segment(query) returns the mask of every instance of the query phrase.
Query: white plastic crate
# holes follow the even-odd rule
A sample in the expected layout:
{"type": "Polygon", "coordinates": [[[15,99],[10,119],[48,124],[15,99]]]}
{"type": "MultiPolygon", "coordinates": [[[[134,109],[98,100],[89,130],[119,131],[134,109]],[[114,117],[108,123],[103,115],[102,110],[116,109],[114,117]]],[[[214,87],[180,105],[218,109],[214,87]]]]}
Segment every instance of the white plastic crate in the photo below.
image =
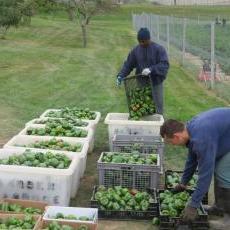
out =
{"type": "Polygon", "coordinates": [[[65,221],[70,222],[75,222],[86,223],[84,222],[91,223],[97,223],[98,221],[98,209],[94,208],[88,208],[72,207],[68,207],[52,206],[48,206],[43,216],[43,220],[61,221],[64,219],[57,219],[53,218],[59,213],[61,213],[65,216],[69,215],[73,215],[78,218],[84,216],[90,218],[88,219],[92,219],[89,221],[85,221],[69,219],[65,219],[65,221]]]}
{"type": "MultiPolygon", "coordinates": [[[[75,137],[57,136],[41,136],[44,137],[55,137],[63,139],[65,141],[88,141],[89,143],[89,147],[88,152],[92,153],[94,146],[94,139],[95,133],[92,128],[86,128],[80,127],[77,129],[81,129],[86,130],[88,131],[88,135],[85,137],[75,137]]],[[[19,135],[23,135],[37,137],[40,135],[27,135],[27,129],[30,128],[45,128],[45,125],[39,124],[34,124],[26,127],[17,134],[19,135]]]]}
{"type": "MultiPolygon", "coordinates": [[[[64,118],[53,118],[48,117],[44,118],[36,118],[31,120],[25,124],[25,127],[27,127],[31,125],[37,124],[39,123],[35,123],[41,120],[43,121],[43,120],[45,121],[49,119],[53,120],[57,120],[57,119],[61,120],[64,118]]],[[[91,121],[87,120],[83,120],[81,121],[86,122],[89,124],[86,126],[77,126],[75,127],[88,128],[93,128],[93,125],[91,121]]]]}
{"type": "MultiPolygon", "coordinates": [[[[97,125],[99,122],[101,117],[101,113],[97,111],[92,111],[96,113],[96,119],[94,120],[90,120],[84,119],[84,121],[90,121],[93,126],[97,125]]],[[[48,117],[47,114],[52,111],[55,112],[55,111],[59,111],[62,109],[49,109],[47,110],[43,113],[42,114],[40,117],[41,118],[46,118],[48,117]]]]}
{"type": "Polygon", "coordinates": [[[112,151],[113,148],[112,143],[114,135],[118,134],[131,135],[138,135],[149,136],[147,135],[155,136],[159,136],[160,134],[160,128],[164,121],[164,120],[163,116],[159,114],[155,114],[150,116],[148,116],[148,120],[141,120],[137,121],[133,120],[128,120],[130,114],[126,113],[108,113],[105,119],[104,123],[108,125],[109,140],[110,150],[112,151]]]}
{"type": "MultiPolygon", "coordinates": [[[[75,144],[79,143],[82,144],[82,150],[79,152],[73,152],[61,150],[50,150],[53,152],[61,153],[71,155],[80,159],[80,164],[78,169],[77,167],[73,180],[71,192],[71,197],[75,197],[80,184],[80,178],[78,177],[82,177],[84,173],[86,166],[87,158],[87,154],[88,148],[89,146],[87,141],[78,141],[68,140],[70,141],[66,141],[70,144],[75,144]]],[[[26,145],[34,143],[38,141],[48,141],[52,139],[54,137],[42,136],[37,136],[21,135],[17,135],[10,139],[4,146],[4,148],[16,149],[28,149],[35,150],[43,152],[47,152],[48,149],[31,148],[27,147],[22,147],[16,145],[26,145]]],[[[56,138],[58,140],[63,138],[56,138]]]]}
{"type": "MultiPolygon", "coordinates": [[[[0,198],[13,198],[20,199],[37,200],[44,201],[52,205],[68,206],[70,199],[71,195],[72,181],[77,168],[79,168],[80,161],[79,158],[74,157],[70,154],[66,154],[72,161],[68,169],[64,169],[44,168],[38,167],[34,167],[11,165],[0,165],[0,198]]],[[[7,158],[13,155],[19,155],[23,153],[26,149],[8,149],[0,149],[0,159],[7,158]]],[[[41,152],[36,150],[35,150],[32,152],[41,152]]],[[[56,152],[50,151],[51,152],[55,153],[56,152]]]]}

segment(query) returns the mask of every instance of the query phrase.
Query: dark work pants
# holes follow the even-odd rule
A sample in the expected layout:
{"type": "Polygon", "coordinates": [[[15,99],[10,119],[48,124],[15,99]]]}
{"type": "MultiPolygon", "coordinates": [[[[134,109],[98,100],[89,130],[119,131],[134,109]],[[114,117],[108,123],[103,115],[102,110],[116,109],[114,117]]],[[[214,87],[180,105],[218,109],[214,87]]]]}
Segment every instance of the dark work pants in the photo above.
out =
{"type": "Polygon", "coordinates": [[[158,114],[162,114],[162,116],[164,111],[163,107],[164,105],[163,101],[164,103],[163,87],[163,82],[157,85],[153,85],[153,99],[155,103],[156,107],[156,113],[158,114]]]}
{"type": "Polygon", "coordinates": [[[229,153],[224,156],[216,163],[215,170],[214,190],[215,196],[215,203],[217,207],[223,209],[223,211],[229,214],[230,214],[230,153],[229,153]]]}

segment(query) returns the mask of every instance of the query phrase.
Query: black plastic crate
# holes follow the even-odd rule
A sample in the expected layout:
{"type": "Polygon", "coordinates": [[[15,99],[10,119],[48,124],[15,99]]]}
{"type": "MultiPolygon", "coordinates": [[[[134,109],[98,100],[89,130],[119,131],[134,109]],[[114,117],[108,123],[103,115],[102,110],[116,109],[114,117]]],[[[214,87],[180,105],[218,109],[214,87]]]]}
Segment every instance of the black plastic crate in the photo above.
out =
{"type": "Polygon", "coordinates": [[[90,203],[92,208],[98,208],[98,218],[100,219],[104,219],[123,220],[150,220],[154,217],[158,217],[159,215],[159,206],[156,195],[156,191],[154,190],[147,189],[146,192],[148,192],[155,201],[155,202],[150,204],[150,206],[147,211],[133,211],[135,210],[129,211],[122,211],[108,210],[104,210],[100,209],[100,206],[95,198],[95,194],[97,191],[98,186],[94,186],[93,193],[90,203]]]}
{"type": "Polygon", "coordinates": [[[127,100],[130,117],[132,119],[138,120],[141,117],[154,114],[156,111],[155,105],[153,101],[153,95],[152,80],[150,76],[136,75],[125,78],[124,77],[124,82],[127,100]]]}
{"type": "MultiPolygon", "coordinates": [[[[137,189],[141,191],[149,188],[151,189],[158,188],[160,176],[161,165],[162,163],[158,153],[158,158],[157,165],[142,165],[138,164],[116,163],[108,163],[102,162],[103,155],[105,154],[103,151],[97,163],[97,166],[99,178],[99,185],[103,185],[106,187],[123,186],[121,187],[133,188],[137,189]]],[[[141,155],[144,157],[147,157],[146,153],[141,155]]],[[[128,152],[127,155],[131,155],[128,152]]]]}
{"type": "MultiPolygon", "coordinates": [[[[189,223],[184,223],[181,217],[171,217],[167,215],[162,215],[161,212],[161,208],[160,204],[161,204],[160,200],[159,195],[161,192],[164,192],[164,190],[158,190],[157,192],[157,196],[159,207],[159,215],[160,225],[160,229],[178,229],[176,228],[183,229],[183,225],[184,227],[184,229],[192,229],[196,230],[197,229],[201,230],[205,230],[209,228],[208,218],[208,214],[205,211],[202,205],[201,203],[200,209],[202,213],[203,214],[198,214],[198,216],[196,220],[189,223]]],[[[192,191],[191,191],[186,191],[189,192],[191,195],[192,191]]]]}
{"type": "MultiPolygon", "coordinates": [[[[182,177],[183,171],[175,170],[176,171],[172,170],[166,170],[165,173],[165,188],[167,189],[171,189],[174,187],[168,186],[167,181],[167,177],[168,175],[172,175],[174,172],[180,174],[180,178],[182,177]]],[[[208,204],[208,192],[207,192],[204,197],[202,201],[203,204],[208,204]]],[[[187,190],[188,191],[192,191],[192,193],[195,189],[195,187],[187,187],[186,191],[187,190]]]]}

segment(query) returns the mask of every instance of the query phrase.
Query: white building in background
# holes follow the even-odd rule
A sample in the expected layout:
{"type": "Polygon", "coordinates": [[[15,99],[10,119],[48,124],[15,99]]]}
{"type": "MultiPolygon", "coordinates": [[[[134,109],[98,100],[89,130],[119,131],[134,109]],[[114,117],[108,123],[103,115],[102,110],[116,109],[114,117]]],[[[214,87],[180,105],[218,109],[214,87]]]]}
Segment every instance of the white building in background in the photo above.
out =
{"type": "Polygon", "coordinates": [[[230,5],[230,0],[152,0],[153,4],[154,3],[165,5],[176,5],[174,4],[179,5],[230,5]]]}

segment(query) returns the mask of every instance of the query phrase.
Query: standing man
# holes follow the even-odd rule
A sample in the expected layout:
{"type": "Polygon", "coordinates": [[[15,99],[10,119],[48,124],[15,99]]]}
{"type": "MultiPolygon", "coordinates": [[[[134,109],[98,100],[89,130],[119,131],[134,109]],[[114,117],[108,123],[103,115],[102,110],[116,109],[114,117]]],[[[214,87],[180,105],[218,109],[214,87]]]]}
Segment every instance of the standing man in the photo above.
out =
{"type": "Polygon", "coordinates": [[[198,166],[198,179],[197,186],[191,197],[191,199],[184,210],[184,219],[190,221],[195,219],[197,215],[197,208],[199,207],[203,197],[208,192],[213,173],[214,175],[215,189],[214,187],[215,197],[215,204],[212,206],[207,208],[208,213],[211,215],[215,215],[224,214],[223,225],[230,227],[230,221],[229,217],[230,211],[230,108],[215,108],[200,114],[185,124],[176,120],[169,119],[161,126],[160,133],[164,140],[170,144],[186,146],[188,149],[188,155],[181,181],[175,188],[176,191],[181,191],[185,190],[187,184],[190,180],[198,166]]]}
{"type": "Polygon", "coordinates": [[[150,40],[150,31],[146,28],[142,28],[138,31],[137,38],[139,44],[132,49],[128,55],[127,59],[124,63],[122,68],[117,76],[117,86],[121,85],[122,80],[129,75],[131,71],[135,68],[136,70],[136,74],[141,74],[145,76],[151,75],[150,76],[152,80],[153,94],[153,100],[156,106],[156,113],[163,114],[163,81],[165,80],[169,67],[169,63],[167,54],[164,48],[160,45],[150,40]]]}

